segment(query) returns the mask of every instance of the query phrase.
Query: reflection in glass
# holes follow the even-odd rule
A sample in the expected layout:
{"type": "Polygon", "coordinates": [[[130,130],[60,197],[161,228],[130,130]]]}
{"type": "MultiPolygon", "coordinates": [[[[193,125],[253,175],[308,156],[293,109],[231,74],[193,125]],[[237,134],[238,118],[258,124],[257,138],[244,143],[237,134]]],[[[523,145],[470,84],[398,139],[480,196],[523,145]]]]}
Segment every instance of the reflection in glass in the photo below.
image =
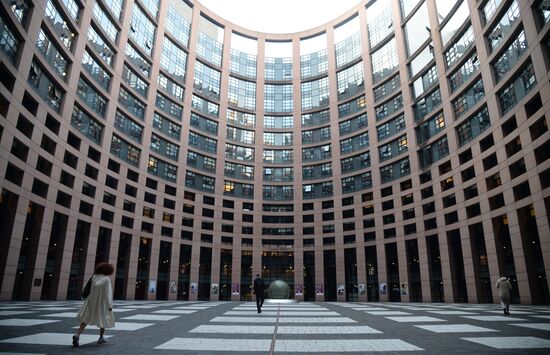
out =
{"type": "Polygon", "coordinates": [[[410,55],[414,53],[430,36],[431,32],[428,14],[427,7],[426,3],[424,3],[407,22],[405,26],[405,31],[407,42],[408,54],[410,55]]]}

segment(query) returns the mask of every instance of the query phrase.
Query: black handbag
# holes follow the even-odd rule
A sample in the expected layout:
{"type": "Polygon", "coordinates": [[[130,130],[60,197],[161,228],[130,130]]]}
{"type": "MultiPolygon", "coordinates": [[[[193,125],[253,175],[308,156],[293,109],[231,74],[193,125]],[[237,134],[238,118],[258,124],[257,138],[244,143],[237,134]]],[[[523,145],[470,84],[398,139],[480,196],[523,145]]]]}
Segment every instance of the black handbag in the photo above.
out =
{"type": "Polygon", "coordinates": [[[93,275],[88,281],[82,291],[82,298],[85,299],[89,296],[91,290],[91,286],[93,275]]]}

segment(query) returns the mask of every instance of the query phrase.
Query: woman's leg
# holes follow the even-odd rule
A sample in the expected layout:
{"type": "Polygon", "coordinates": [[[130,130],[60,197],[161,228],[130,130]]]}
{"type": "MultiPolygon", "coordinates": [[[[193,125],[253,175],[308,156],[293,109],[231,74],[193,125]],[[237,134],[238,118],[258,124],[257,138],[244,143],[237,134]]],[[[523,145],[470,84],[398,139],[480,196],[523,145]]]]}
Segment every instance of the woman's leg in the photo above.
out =
{"type": "Polygon", "coordinates": [[[100,338],[99,336],[98,344],[102,344],[107,342],[106,341],[104,338],[105,328],[100,328],[100,333],[99,331],[100,338]]]}
{"type": "Polygon", "coordinates": [[[88,324],[83,322],[81,323],[76,335],[79,336],[84,330],[87,325],[88,324]]]}
{"type": "Polygon", "coordinates": [[[76,333],[72,338],[72,343],[73,347],[79,347],[79,337],[87,325],[86,323],[82,322],[79,327],[79,328],[76,333]]]}

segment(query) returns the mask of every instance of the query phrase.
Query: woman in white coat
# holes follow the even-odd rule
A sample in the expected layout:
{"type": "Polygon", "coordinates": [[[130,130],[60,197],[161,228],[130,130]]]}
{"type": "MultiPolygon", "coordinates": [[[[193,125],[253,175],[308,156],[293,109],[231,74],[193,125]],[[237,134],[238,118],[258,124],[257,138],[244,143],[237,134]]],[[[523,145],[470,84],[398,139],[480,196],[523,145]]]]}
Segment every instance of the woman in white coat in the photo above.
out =
{"type": "Polygon", "coordinates": [[[79,336],[88,324],[96,325],[100,330],[98,344],[102,344],[106,342],[104,338],[105,328],[112,328],[115,324],[115,319],[112,310],[113,299],[111,282],[109,276],[114,273],[114,266],[108,263],[104,262],[98,264],[95,269],[94,275],[92,276],[90,292],[77,315],[77,319],[81,322],[80,326],[77,332],[73,337],[73,347],[79,347],[79,336]]]}

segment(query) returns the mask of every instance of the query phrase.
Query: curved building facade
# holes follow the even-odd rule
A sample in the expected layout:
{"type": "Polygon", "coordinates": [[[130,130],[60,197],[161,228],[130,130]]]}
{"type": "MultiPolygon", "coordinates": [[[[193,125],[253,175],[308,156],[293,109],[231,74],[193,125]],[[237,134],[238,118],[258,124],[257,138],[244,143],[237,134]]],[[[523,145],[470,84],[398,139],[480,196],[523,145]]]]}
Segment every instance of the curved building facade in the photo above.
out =
{"type": "Polygon", "coordinates": [[[2,0],[0,8],[0,299],[77,299],[96,262],[109,261],[116,266],[114,289],[116,299],[250,300],[252,277],[260,272],[268,281],[283,280],[290,286],[292,298],[309,301],[494,302],[498,297],[493,285],[501,275],[511,278],[515,303],[550,303],[548,275],[550,271],[550,75],[550,10],[547,0],[418,0],[364,1],[329,23],[300,33],[270,34],[251,31],[229,22],[193,0],[2,0]]]}

